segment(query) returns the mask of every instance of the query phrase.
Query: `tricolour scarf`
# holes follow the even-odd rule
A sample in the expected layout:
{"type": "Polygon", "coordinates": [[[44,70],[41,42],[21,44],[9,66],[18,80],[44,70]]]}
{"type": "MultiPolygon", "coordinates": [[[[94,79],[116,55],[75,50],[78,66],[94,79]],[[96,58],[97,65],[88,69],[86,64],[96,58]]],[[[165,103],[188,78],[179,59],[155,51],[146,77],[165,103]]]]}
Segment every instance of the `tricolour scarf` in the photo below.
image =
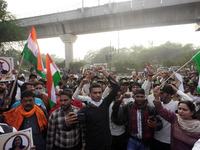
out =
{"type": "Polygon", "coordinates": [[[47,119],[44,113],[38,106],[34,104],[34,105],[33,109],[28,112],[24,110],[24,108],[22,104],[21,104],[16,108],[14,108],[7,112],[4,112],[3,115],[5,116],[5,120],[7,124],[10,124],[8,125],[15,127],[18,131],[24,119],[24,117],[28,118],[34,114],[35,113],[37,118],[38,124],[40,128],[40,131],[45,130],[43,129],[47,127],[47,119]]]}

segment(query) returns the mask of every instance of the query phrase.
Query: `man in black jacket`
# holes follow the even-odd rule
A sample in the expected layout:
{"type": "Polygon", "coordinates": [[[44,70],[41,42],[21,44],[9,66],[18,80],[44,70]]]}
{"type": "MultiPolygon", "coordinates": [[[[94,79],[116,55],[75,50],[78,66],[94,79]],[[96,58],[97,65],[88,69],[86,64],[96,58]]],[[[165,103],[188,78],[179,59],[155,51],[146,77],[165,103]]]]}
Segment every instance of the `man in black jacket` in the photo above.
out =
{"type": "Polygon", "coordinates": [[[81,109],[80,112],[85,114],[86,135],[86,143],[85,150],[106,150],[110,149],[112,139],[109,127],[109,106],[116,95],[119,89],[117,82],[110,76],[104,68],[100,66],[96,68],[97,71],[104,74],[108,80],[112,88],[112,90],[109,94],[108,96],[103,99],[102,98],[102,89],[101,85],[97,83],[91,84],[89,89],[90,91],[91,103],[81,109]]]}
{"type": "Polygon", "coordinates": [[[134,102],[130,102],[126,105],[123,105],[123,107],[119,107],[121,103],[123,100],[123,98],[121,98],[115,102],[114,106],[113,107],[112,120],[115,124],[119,125],[126,124],[128,121],[128,127],[129,139],[127,147],[128,150],[133,150],[137,149],[144,150],[148,150],[150,149],[150,145],[153,135],[154,130],[160,130],[162,127],[162,123],[160,119],[156,116],[156,112],[154,107],[150,106],[147,105],[147,102],[145,98],[145,93],[144,89],[140,88],[134,91],[134,96],[132,97],[136,100],[134,102]]]}

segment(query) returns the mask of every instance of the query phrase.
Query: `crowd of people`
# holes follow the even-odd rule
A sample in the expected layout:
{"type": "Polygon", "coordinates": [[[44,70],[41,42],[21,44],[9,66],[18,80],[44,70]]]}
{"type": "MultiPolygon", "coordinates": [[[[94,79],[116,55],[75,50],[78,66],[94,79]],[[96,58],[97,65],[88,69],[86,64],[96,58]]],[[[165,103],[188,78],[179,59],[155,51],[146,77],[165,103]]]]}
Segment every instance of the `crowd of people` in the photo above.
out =
{"type": "MultiPolygon", "coordinates": [[[[0,81],[0,134],[5,134],[10,132],[14,132],[29,128],[32,128],[33,146],[31,149],[42,150],[162,150],[198,150],[200,146],[200,95],[197,91],[198,75],[195,71],[188,74],[182,74],[183,82],[181,82],[174,76],[170,76],[169,72],[154,72],[152,65],[148,63],[146,66],[147,73],[143,76],[133,72],[131,77],[119,77],[113,73],[108,73],[104,67],[100,66],[87,70],[84,75],[76,75],[68,73],[62,75],[61,82],[56,86],[55,93],[57,98],[56,105],[52,106],[48,96],[46,87],[47,83],[46,79],[40,78],[34,73],[30,73],[29,78],[21,74],[18,78],[11,97],[10,94],[14,81],[9,82],[5,81],[0,81]],[[184,88],[179,89],[181,83],[184,88]]],[[[24,149],[24,146],[17,144],[16,149],[24,149]]],[[[15,70],[13,74],[17,74],[15,70]]]]}

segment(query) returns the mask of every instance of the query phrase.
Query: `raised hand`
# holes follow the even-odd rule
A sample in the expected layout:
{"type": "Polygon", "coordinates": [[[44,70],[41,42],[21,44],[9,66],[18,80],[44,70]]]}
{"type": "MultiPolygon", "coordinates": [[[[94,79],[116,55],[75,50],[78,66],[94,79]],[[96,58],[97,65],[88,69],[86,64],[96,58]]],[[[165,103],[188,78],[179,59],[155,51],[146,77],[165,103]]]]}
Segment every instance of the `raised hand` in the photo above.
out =
{"type": "Polygon", "coordinates": [[[153,91],[154,94],[155,100],[159,100],[160,88],[160,86],[158,86],[154,88],[153,91]]]}
{"type": "Polygon", "coordinates": [[[96,70],[100,73],[103,73],[104,75],[104,76],[108,77],[109,75],[105,68],[102,66],[98,66],[97,68],[96,66],[96,70]]]}
{"type": "Polygon", "coordinates": [[[101,73],[104,73],[106,71],[104,67],[103,66],[100,66],[96,67],[96,70],[101,73]]]}
{"type": "Polygon", "coordinates": [[[153,75],[154,70],[153,72],[153,67],[150,63],[146,63],[148,64],[145,64],[146,68],[147,68],[148,74],[153,75]]]}
{"type": "Polygon", "coordinates": [[[86,77],[87,79],[91,79],[92,78],[94,74],[93,69],[92,70],[88,70],[87,73],[86,77]]]}

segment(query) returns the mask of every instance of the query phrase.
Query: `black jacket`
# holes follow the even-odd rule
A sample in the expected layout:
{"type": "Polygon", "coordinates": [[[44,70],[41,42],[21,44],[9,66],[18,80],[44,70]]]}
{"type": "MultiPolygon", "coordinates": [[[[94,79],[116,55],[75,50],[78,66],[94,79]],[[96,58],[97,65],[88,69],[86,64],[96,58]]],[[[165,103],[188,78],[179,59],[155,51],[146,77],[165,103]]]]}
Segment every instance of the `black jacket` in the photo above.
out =
{"type": "MultiPolygon", "coordinates": [[[[115,124],[120,125],[127,124],[128,129],[127,130],[129,134],[130,131],[129,118],[131,111],[133,107],[133,103],[135,102],[130,102],[126,105],[121,105],[121,101],[117,100],[116,101],[114,105],[113,104],[112,120],[115,124]]],[[[153,106],[149,106],[147,105],[142,109],[147,109],[148,113],[148,116],[153,116],[155,117],[157,122],[157,126],[155,130],[156,131],[158,131],[162,129],[163,125],[162,126],[162,121],[160,119],[157,115],[157,113],[154,107],[153,106]]],[[[153,127],[152,129],[151,127],[151,132],[153,138],[154,131],[153,127]]],[[[147,140],[146,144],[147,143],[149,143],[151,139],[144,139],[142,140],[147,140]]]]}

